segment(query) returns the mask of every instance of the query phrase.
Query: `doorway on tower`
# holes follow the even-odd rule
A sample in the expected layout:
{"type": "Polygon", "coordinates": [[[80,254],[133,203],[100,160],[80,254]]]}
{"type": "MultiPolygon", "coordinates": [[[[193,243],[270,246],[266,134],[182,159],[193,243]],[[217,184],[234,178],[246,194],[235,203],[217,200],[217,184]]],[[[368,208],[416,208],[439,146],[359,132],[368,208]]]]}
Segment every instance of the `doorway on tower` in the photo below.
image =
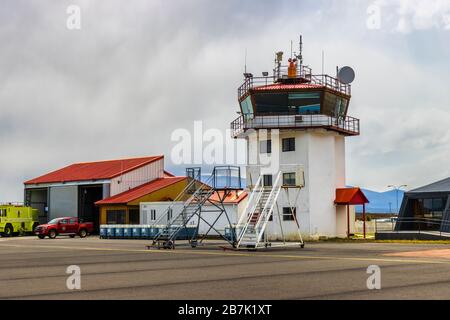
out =
{"type": "Polygon", "coordinates": [[[95,206],[95,202],[99,201],[103,199],[103,185],[93,185],[91,186],[80,186],[78,194],[79,196],[78,217],[84,221],[94,223],[94,233],[99,233],[99,207],[95,206]]]}
{"type": "Polygon", "coordinates": [[[273,185],[273,176],[271,175],[263,175],[263,186],[266,187],[272,187],[273,185]]]}

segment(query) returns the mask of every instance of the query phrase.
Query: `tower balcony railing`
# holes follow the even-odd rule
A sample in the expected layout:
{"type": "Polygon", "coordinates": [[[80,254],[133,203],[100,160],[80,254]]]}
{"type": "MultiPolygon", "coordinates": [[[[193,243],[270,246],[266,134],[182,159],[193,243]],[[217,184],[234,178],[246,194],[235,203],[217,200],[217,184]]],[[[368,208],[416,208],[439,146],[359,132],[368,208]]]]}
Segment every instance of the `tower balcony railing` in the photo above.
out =
{"type": "Polygon", "coordinates": [[[279,83],[283,83],[283,81],[303,83],[308,83],[324,87],[346,95],[351,96],[351,85],[342,83],[336,78],[326,75],[313,75],[311,69],[305,66],[299,67],[297,73],[297,77],[293,78],[289,78],[287,68],[287,66],[283,66],[279,69],[275,70],[272,76],[254,77],[253,76],[246,78],[243,84],[238,89],[238,99],[241,100],[246,97],[251,89],[262,86],[279,83]]]}
{"type": "Polygon", "coordinates": [[[360,134],[360,120],[349,116],[336,118],[331,116],[319,114],[315,115],[281,115],[277,115],[251,116],[252,115],[241,116],[231,123],[232,137],[237,138],[246,133],[246,131],[253,129],[307,129],[324,129],[337,132],[349,136],[356,136],[360,134]]]}

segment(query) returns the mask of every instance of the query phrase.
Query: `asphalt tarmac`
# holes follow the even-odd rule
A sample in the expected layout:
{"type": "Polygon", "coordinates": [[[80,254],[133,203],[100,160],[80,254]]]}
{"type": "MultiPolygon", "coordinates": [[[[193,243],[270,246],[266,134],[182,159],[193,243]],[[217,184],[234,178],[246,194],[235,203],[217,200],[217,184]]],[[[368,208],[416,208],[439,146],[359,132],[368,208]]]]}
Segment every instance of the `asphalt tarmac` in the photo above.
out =
{"type": "Polygon", "coordinates": [[[144,247],[149,241],[133,240],[101,240],[95,237],[80,239],[61,238],[40,240],[34,237],[0,238],[0,299],[229,299],[233,300],[300,299],[450,299],[450,246],[433,244],[337,243],[328,242],[307,243],[305,248],[271,249],[256,252],[240,251],[223,251],[216,242],[194,249],[181,245],[174,250],[148,250],[144,247]],[[68,278],[74,275],[66,273],[68,266],[78,266],[80,271],[80,290],[67,287],[68,278]],[[367,273],[369,266],[379,267],[381,289],[369,289],[367,283],[372,274],[367,273]]]}

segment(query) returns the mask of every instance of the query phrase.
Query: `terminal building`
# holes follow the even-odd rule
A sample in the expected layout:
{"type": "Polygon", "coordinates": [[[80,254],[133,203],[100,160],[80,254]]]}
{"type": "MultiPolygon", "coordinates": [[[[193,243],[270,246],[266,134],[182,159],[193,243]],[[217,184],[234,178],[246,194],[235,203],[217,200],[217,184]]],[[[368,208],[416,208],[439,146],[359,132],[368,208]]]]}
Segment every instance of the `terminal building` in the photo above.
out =
{"type": "Polygon", "coordinates": [[[450,236],[450,177],[442,180],[407,192],[404,197],[396,226],[396,231],[432,231],[437,232],[448,237],[450,236]]]}

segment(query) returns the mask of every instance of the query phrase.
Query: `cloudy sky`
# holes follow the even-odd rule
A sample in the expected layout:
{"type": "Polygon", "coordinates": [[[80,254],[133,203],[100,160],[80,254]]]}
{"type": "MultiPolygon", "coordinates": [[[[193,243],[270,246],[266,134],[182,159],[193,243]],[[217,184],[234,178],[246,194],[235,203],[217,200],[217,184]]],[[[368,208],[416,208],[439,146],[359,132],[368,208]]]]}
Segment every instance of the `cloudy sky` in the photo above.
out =
{"type": "Polygon", "coordinates": [[[272,68],[274,51],[289,51],[290,42],[303,33],[305,62],[320,73],[322,49],[325,53],[325,71],[333,74],[336,65],[352,65],[357,71],[357,79],[354,84],[350,115],[361,118],[362,135],[347,140],[347,183],[383,191],[388,184],[408,184],[410,188],[450,176],[449,154],[450,150],[450,0],[370,0],[300,0],[294,1],[246,0],[132,0],[70,0],[0,0],[0,201],[20,201],[23,197],[23,181],[74,162],[165,154],[168,168],[181,175],[183,168],[170,164],[170,156],[174,143],[171,139],[172,131],[181,128],[192,130],[194,121],[202,119],[204,128],[226,129],[237,116],[236,88],[241,84],[246,48],[248,70],[256,74],[272,68]],[[76,4],[81,10],[81,29],[67,29],[67,7],[76,4]]]}

